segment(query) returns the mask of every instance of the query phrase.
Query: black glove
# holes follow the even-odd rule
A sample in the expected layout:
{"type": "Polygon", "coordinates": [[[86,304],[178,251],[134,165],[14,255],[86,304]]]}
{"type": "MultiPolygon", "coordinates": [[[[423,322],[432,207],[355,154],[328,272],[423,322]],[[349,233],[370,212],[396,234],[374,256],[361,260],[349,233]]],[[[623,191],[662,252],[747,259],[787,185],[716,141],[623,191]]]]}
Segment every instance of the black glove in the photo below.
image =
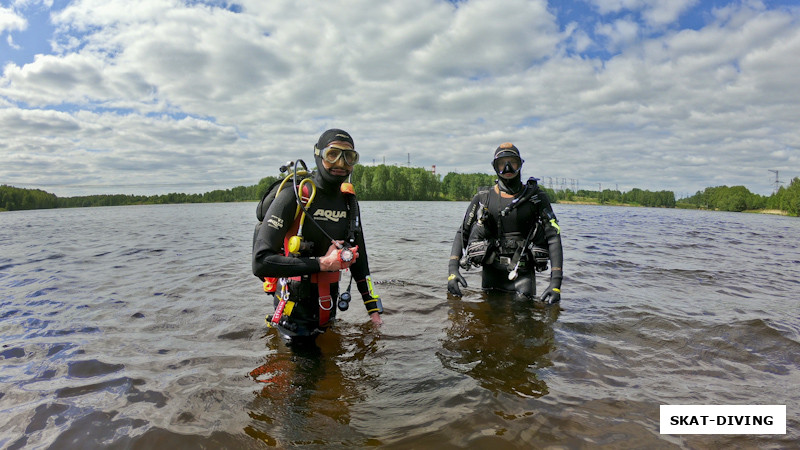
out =
{"type": "Polygon", "coordinates": [[[554,304],[560,302],[561,293],[560,288],[560,280],[553,279],[555,280],[551,280],[550,284],[543,294],[541,295],[540,299],[547,304],[554,304]]]}
{"type": "Polygon", "coordinates": [[[462,276],[457,268],[451,268],[451,272],[449,276],[447,285],[449,293],[458,296],[462,296],[462,293],[459,284],[463,285],[463,287],[467,288],[467,283],[463,276],[462,276]]]}

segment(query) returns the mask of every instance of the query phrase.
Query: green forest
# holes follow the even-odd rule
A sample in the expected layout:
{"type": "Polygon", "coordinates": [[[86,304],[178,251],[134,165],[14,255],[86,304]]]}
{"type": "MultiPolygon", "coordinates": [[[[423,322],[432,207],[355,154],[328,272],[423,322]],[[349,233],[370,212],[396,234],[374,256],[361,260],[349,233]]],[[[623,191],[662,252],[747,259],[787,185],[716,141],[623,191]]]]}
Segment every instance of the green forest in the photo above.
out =
{"type": "MultiPolygon", "coordinates": [[[[649,191],[636,188],[626,192],[608,189],[601,191],[546,190],[552,201],[657,207],[702,209],[728,211],[779,210],[793,216],[800,214],[800,178],[794,178],[788,187],[782,187],[769,197],[752,193],[743,186],[729,186],[709,187],[688,198],[676,199],[672,191],[649,191]]],[[[424,169],[384,165],[355,167],[352,178],[359,200],[457,201],[469,201],[479,187],[494,185],[495,176],[481,173],[461,174],[452,172],[442,177],[424,169]]],[[[151,196],[118,194],[63,197],[37,189],[26,189],[5,185],[0,186],[0,211],[79,207],[155,204],[239,202],[259,200],[273,182],[278,180],[279,176],[267,176],[254,185],[237,187],[198,194],[171,193],[151,196]]]]}
{"type": "Polygon", "coordinates": [[[800,178],[794,177],[788,187],[780,187],[777,192],[768,197],[754,194],[743,186],[728,187],[724,186],[707,188],[703,191],[699,191],[693,196],[682,200],[678,203],[678,207],[686,207],[704,209],[711,209],[736,212],[741,211],[766,209],[783,211],[792,216],[798,216],[800,212],[800,178]]]}
{"type": "Polygon", "coordinates": [[[614,205],[625,205],[672,208],[676,206],[675,194],[671,191],[649,191],[635,188],[630,191],[624,192],[608,189],[601,191],[578,190],[577,192],[573,192],[569,189],[551,193],[551,197],[554,196],[556,201],[574,202],[583,202],[614,205]]]}

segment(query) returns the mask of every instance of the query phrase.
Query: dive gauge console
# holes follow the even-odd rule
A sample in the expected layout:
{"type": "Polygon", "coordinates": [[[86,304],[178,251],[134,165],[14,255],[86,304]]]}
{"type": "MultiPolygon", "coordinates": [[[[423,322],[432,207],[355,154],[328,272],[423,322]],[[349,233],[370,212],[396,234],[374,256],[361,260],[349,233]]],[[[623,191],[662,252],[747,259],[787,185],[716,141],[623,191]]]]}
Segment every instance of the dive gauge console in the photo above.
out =
{"type": "Polygon", "coordinates": [[[339,250],[338,257],[339,261],[344,263],[351,262],[353,259],[354,255],[353,251],[349,248],[344,248],[339,250]]]}

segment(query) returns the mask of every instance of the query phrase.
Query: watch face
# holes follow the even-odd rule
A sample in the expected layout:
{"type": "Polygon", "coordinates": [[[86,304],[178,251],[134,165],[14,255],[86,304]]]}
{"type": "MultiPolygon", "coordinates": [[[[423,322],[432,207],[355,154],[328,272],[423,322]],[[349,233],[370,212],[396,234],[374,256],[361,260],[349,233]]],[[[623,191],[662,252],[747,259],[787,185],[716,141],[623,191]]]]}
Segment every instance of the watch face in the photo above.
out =
{"type": "Polygon", "coordinates": [[[351,261],[353,257],[353,253],[352,250],[345,248],[340,251],[340,257],[341,261],[346,262],[347,262],[351,261]]]}

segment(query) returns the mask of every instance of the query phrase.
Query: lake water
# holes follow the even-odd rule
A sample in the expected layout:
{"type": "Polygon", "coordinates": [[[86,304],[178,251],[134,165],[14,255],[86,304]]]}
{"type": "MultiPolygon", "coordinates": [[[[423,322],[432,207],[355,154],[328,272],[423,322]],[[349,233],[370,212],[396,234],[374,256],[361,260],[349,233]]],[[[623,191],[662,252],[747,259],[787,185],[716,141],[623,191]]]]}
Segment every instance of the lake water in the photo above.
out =
{"type": "Polygon", "coordinates": [[[139,206],[8,212],[0,216],[0,448],[397,448],[796,448],[800,439],[800,219],[775,216],[643,208],[553,205],[562,225],[565,276],[561,308],[548,308],[481,293],[478,271],[465,272],[470,285],[462,299],[448,298],[445,286],[450,245],[467,203],[362,202],[362,214],[373,277],[385,306],[384,327],[374,331],[360,303],[341,313],[336,327],[318,340],[318,351],[291,352],[263,322],[272,305],[249,269],[255,203],[139,206]],[[787,405],[787,435],[660,435],[659,405],[723,405],[734,404],[787,405]]]}

